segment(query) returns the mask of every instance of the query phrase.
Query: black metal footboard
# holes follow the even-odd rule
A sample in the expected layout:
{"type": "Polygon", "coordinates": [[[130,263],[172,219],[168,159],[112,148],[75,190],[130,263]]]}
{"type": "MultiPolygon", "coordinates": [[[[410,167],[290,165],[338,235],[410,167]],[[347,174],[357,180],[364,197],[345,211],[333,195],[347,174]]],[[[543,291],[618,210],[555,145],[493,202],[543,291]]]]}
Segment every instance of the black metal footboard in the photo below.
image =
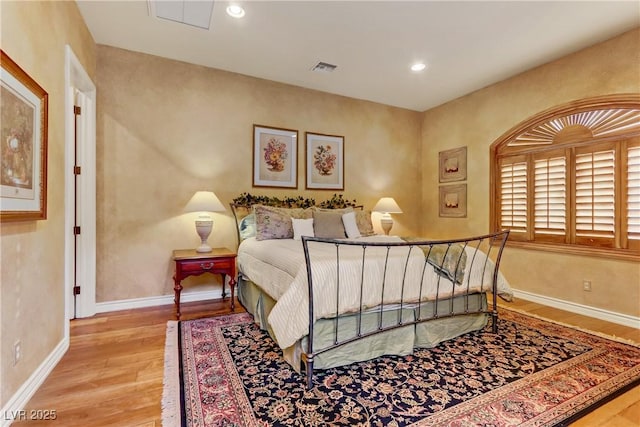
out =
{"type": "Polygon", "coordinates": [[[493,334],[497,332],[497,297],[499,293],[499,264],[510,231],[505,231],[470,238],[445,240],[406,239],[390,242],[355,241],[302,237],[307,273],[309,296],[309,332],[306,351],[302,358],[306,361],[307,386],[312,387],[314,357],[333,349],[387,331],[439,319],[485,313],[491,316],[493,334]],[[332,319],[334,326],[330,345],[314,349],[314,322],[322,317],[332,319]],[[470,296],[491,291],[493,301],[490,306],[469,304],[470,296]],[[379,320],[374,327],[362,328],[363,314],[379,313],[379,320]],[[355,317],[348,331],[341,325],[341,316],[355,317]],[[389,311],[399,314],[389,323],[389,311]],[[454,309],[454,298],[464,301],[454,309]],[[428,311],[423,308],[425,303],[434,303],[428,311]],[[402,314],[411,309],[411,319],[402,314]]]}

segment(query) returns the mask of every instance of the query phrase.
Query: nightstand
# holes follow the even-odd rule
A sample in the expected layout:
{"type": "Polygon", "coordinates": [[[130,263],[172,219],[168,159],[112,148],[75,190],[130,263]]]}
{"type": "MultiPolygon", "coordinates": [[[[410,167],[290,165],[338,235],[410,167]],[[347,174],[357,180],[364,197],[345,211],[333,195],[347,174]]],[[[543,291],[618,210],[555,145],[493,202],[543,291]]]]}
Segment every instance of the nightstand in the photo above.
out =
{"type": "Polygon", "coordinates": [[[235,307],[234,295],[236,280],[236,267],[235,263],[237,254],[226,248],[213,248],[211,252],[203,253],[197,252],[193,249],[185,250],[173,250],[173,258],[175,265],[174,284],[176,316],[179,321],[181,315],[180,308],[180,295],[182,288],[181,281],[187,277],[201,275],[205,273],[222,274],[222,294],[223,300],[226,296],[225,289],[225,279],[227,274],[230,277],[229,284],[231,295],[231,311],[234,311],[235,307]]]}

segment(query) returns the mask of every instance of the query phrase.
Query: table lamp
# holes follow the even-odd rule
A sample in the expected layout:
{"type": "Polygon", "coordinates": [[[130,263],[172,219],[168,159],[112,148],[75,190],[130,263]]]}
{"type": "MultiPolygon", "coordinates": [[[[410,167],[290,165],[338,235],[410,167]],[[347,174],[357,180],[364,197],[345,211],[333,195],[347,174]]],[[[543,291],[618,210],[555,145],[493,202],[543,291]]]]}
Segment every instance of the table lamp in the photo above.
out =
{"type": "Polygon", "coordinates": [[[201,239],[201,245],[195,250],[198,252],[211,252],[212,248],[208,245],[207,240],[212,230],[213,221],[209,212],[221,212],[225,211],[225,207],[213,192],[207,191],[197,191],[189,201],[185,207],[183,212],[198,212],[200,213],[195,222],[196,230],[201,239]]]}
{"type": "Polygon", "coordinates": [[[372,211],[383,213],[381,220],[381,226],[386,235],[388,235],[393,225],[393,220],[390,214],[393,213],[402,213],[402,211],[395,200],[390,197],[382,197],[377,203],[374,207],[372,211]]]}

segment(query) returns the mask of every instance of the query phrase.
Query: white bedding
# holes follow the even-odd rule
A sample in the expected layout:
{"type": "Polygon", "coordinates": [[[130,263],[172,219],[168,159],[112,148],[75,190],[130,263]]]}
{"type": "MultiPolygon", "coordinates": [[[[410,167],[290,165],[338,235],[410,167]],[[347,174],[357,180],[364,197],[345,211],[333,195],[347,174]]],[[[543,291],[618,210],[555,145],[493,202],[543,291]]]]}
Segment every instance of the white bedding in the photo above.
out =
{"type": "MultiPolygon", "coordinates": [[[[433,299],[438,291],[439,298],[446,298],[453,294],[466,293],[468,280],[473,286],[472,291],[491,290],[493,263],[489,260],[489,268],[485,268],[484,255],[479,253],[474,257],[474,248],[466,247],[467,259],[463,285],[454,286],[450,280],[436,273],[430,265],[425,268],[425,256],[420,248],[414,246],[408,258],[409,246],[390,247],[386,273],[384,269],[387,246],[366,248],[364,273],[362,269],[363,251],[361,246],[346,246],[340,246],[340,304],[337,310],[340,314],[357,311],[362,297],[362,303],[365,308],[379,305],[382,298],[382,283],[385,282],[384,304],[400,302],[400,283],[405,277],[404,301],[433,299]],[[420,291],[421,277],[424,273],[423,287],[420,291]],[[365,289],[361,293],[360,284],[364,283],[365,289]]],[[[238,266],[241,274],[258,285],[277,302],[270,314],[268,320],[281,348],[287,348],[308,333],[308,284],[302,241],[290,239],[266,240],[258,241],[253,237],[242,241],[238,251],[238,266]]],[[[312,259],[314,291],[314,320],[336,316],[336,246],[309,242],[312,259]]],[[[385,236],[371,236],[357,240],[367,242],[402,242],[401,238],[385,236]]],[[[499,273],[498,288],[500,295],[508,298],[513,294],[503,276],[499,273]]]]}

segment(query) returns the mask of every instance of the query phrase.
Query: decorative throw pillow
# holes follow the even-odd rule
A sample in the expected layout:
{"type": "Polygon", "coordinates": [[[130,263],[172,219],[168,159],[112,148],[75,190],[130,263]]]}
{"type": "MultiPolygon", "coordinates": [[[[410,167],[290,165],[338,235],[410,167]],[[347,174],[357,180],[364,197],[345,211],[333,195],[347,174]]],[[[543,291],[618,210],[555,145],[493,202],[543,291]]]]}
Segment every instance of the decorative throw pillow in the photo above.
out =
{"type": "Polygon", "coordinates": [[[289,239],[293,238],[292,218],[310,218],[312,214],[311,210],[299,208],[283,208],[260,205],[253,205],[255,215],[256,227],[256,240],[281,239],[289,239]]]}
{"type": "Polygon", "coordinates": [[[309,208],[312,209],[315,213],[316,211],[323,212],[329,212],[338,213],[342,214],[355,211],[354,210],[354,208],[349,206],[350,207],[336,209],[328,208],[323,208],[315,207],[316,206],[309,208]]]}
{"type": "Polygon", "coordinates": [[[251,213],[245,217],[240,221],[239,227],[240,237],[242,241],[248,238],[256,236],[256,229],[255,214],[251,213]]]}
{"type": "Polygon", "coordinates": [[[314,231],[315,237],[336,239],[345,238],[345,230],[342,221],[342,213],[333,211],[333,210],[328,211],[314,210],[313,214],[314,224],[314,231]]]}
{"type": "Polygon", "coordinates": [[[347,237],[351,239],[355,239],[361,237],[361,234],[358,228],[356,221],[356,212],[349,212],[342,215],[342,220],[347,237]]]}
{"type": "Polygon", "coordinates": [[[373,228],[371,217],[371,210],[355,210],[355,216],[356,222],[361,235],[364,236],[371,236],[376,234],[373,228]]]}
{"type": "Polygon", "coordinates": [[[292,218],[292,224],[294,236],[293,235],[294,240],[301,240],[301,237],[304,236],[314,237],[314,219],[312,218],[306,219],[302,219],[292,218]]]}

